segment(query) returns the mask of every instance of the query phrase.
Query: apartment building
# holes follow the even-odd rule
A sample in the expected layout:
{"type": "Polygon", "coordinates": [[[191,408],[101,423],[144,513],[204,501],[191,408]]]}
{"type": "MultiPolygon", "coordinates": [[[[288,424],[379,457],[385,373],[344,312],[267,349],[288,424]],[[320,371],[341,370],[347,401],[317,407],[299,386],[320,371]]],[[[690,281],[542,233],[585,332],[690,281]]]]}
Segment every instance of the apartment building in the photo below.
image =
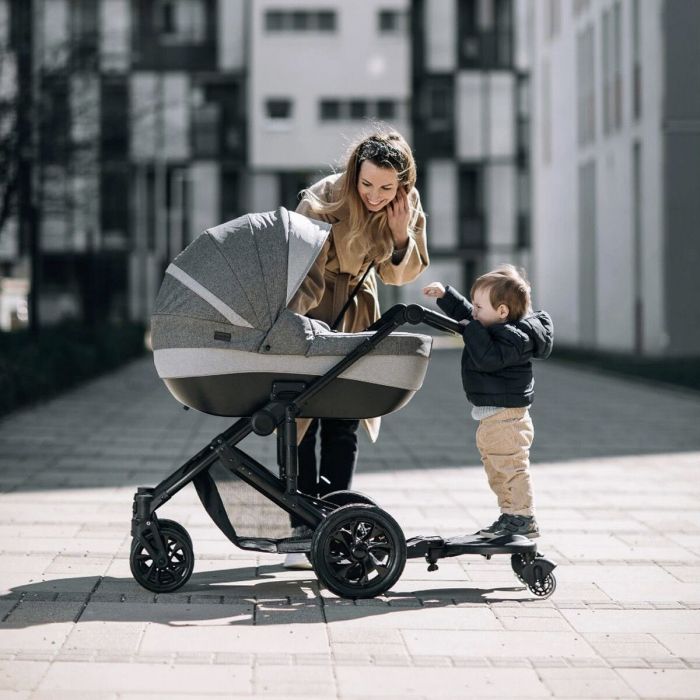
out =
{"type": "Polygon", "coordinates": [[[467,291],[475,277],[495,265],[508,262],[528,268],[530,232],[529,135],[529,95],[527,43],[523,39],[527,32],[526,4],[512,0],[412,0],[413,130],[415,152],[421,166],[420,185],[429,221],[431,260],[430,278],[445,280],[467,291]]]}
{"type": "MultiPolygon", "coordinates": [[[[4,57],[11,63],[19,63],[22,51],[31,51],[34,138],[33,193],[40,213],[38,228],[40,258],[35,281],[40,291],[40,317],[46,324],[64,317],[147,319],[167,262],[204,228],[239,214],[245,207],[244,173],[247,159],[246,96],[246,0],[32,0],[30,13],[22,14],[16,1],[1,0],[0,20],[5,19],[4,57]],[[19,42],[19,23],[31,19],[31,46],[19,42]]],[[[6,274],[17,277],[28,274],[26,241],[18,240],[17,226],[9,221],[0,250],[6,274]]]]}
{"type": "Polygon", "coordinates": [[[534,283],[539,302],[553,313],[559,342],[585,348],[653,355],[682,356],[700,353],[700,312],[693,302],[698,292],[697,271],[700,264],[700,53],[700,4],[691,0],[548,0],[531,4],[533,34],[532,53],[533,119],[533,253],[534,283]]]}
{"type": "MultiPolygon", "coordinates": [[[[350,142],[379,123],[398,128],[415,148],[433,265],[427,276],[463,285],[488,266],[504,260],[529,265],[528,94],[525,54],[514,39],[523,4],[514,0],[372,0],[352,4],[341,0],[104,0],[26,0],[32,5],[33,59],[37,81],[32,90],[41,104],[36,130],[35,195],[40,204],[38,285],[42,323],[66,317],[148,319],[164,270],[171,259],[204,228],[247,212],[297,206],[299,190],[341,166],[350,142]]],[[[0,237],[0,262],[5,276],[18,279],[30,276],[26,242],[10,222],[0,237]]],[[[382,303],[421,301],[420,282],[401,288],[382,287],[382,303]]],[[[17,55],[15,0],[0,0],[0,23],[7,17],[10,52],[17,55]]],[[[15,297],[24,288],[13,283],[15,297]]]]}

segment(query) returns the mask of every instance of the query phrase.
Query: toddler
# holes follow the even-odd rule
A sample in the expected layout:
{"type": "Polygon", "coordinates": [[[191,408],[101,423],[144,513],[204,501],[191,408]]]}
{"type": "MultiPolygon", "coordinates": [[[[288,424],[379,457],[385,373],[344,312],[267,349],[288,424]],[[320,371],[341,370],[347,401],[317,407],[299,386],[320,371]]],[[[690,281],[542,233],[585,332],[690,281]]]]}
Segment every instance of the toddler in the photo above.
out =
{"type": "Polygon", "coordinates": [[[464,350],[462,356],[462,382],[472,409],[472,417],[479,422],[476,434],[476,441],[491,489],[496,493],[501,515],[493,524],[479,531],[479,535],[490,539],[518,534],[531,538],[539,537],[539,530],[534,514],[532,486],[529,471],[529,451],[535,433],[528,409],[533,400],[534,388],[531,358],[547,358],[551,353],[553,342],[553,325],[550,316],[544,311],[532,312],[529,283],[513,265],[504,265],[479,277],[471,288],[471,303],[454,289],[439,282],[433,282],[422,289],[425,295],[436,299],[440,309],[463,325],[464,350]]]}

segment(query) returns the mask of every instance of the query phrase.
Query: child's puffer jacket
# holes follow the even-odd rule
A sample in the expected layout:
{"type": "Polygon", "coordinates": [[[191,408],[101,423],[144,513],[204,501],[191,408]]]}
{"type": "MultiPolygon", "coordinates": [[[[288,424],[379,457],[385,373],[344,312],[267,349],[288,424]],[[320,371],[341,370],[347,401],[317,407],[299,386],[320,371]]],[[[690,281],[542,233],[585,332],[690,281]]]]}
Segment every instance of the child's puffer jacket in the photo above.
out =
{"type": "Polygon", "coordinates": [[[468,320],[463,332],[465,346],[462,356],[462,381],[468,400],[475,406],[521,407],[532,403],[534,396],[534,381],[531,362],[532,358],[545,359],[551,354],[553,343],[553,321],[546,311],[537,311],[520,320],[486,327],[473,319],[473,308],[471,303],[454,289],[447,285],[445,296],[437,301],[438,306],[448,315],[457,321],[468,320]]]}

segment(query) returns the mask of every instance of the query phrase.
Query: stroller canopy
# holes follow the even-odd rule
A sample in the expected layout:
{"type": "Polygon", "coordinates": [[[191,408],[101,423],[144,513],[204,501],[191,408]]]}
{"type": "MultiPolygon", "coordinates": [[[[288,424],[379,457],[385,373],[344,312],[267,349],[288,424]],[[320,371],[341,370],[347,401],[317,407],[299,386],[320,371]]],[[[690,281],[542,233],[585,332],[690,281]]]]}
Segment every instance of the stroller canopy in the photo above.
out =
{"type": "Polygon", "coordinates": [[[329,225],[311,220],[299,214],[281,208],[274,212],[249,214],[207,230],[183,251],[166,270],[166,279],[156,304],[155,314],[166,314],[230,324],[233,334],[242,329],[252,329],[267,333],[300,286],[329,234],[329,225]]]}

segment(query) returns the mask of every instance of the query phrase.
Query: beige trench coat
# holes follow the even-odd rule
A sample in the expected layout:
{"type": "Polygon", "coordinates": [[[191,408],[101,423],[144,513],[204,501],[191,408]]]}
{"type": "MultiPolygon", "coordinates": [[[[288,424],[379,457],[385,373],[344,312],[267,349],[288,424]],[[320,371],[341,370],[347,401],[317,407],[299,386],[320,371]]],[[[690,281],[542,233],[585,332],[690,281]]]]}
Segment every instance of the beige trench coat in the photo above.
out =
{"type": "MultiPolygon", "coordinates": [[[[369,258],[361,258],[349,248],[347,243],[349,231],[341,210],[337,218],[313,213],[307,201],[302,201],[297,208],[297,212],[332,224],[331,234],[297,293],[288,306],[291,310],[325,322],[330,325],[334,322],[352,292],[373,260],[369,258]]],[[[376,276],[388,285],[402,285],[412,281],[429,265],[426,237],[425,215],[422,209],[418,191],[414,188],[409,194],[410,202],[418,212],[414,237],[410,237],[407,249],[399,262],[394,264],[391,259],[378,264],[366,277],[361,288],[346,311],[338,330],[346,332],[361,332],[380,317],[376,276]]],[[[342,174],[335,174],[321,180],[309,188],[322,200],[335,201],[335,185],[342,174]]],[[[379,433],[380,417],[362,421],[371,439],[375,441],[379,433]]],[[[308,427],[310,420],[302,418],[299,422],[299,441],[308,427]]]]}

